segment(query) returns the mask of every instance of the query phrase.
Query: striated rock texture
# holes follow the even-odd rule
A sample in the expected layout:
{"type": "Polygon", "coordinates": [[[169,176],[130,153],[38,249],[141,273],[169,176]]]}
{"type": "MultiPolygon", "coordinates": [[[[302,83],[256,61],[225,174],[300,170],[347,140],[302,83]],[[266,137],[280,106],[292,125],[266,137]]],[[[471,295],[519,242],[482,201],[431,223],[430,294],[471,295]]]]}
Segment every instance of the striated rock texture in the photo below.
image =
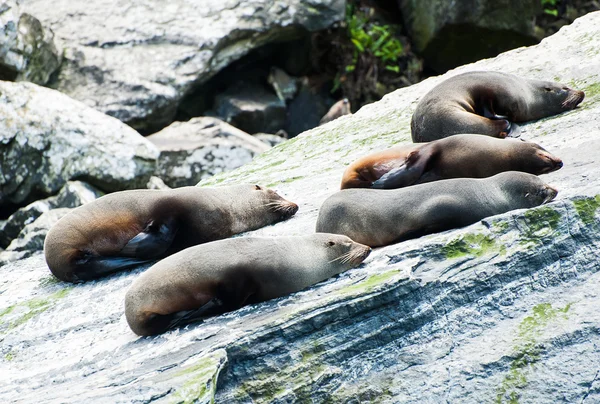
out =
{"type": "Polygon", "coordinates": [[[501,70],[534,78],[555,79],[586,91],[586,100],[576,110],[522,126],[522,136],[540,143],[550,151],[564,159],[564,168],[543,178],[561,190],[555,203],[492,217],[465,228],[375,249],[363,266],[291,296],[251,306],[152,338],[138,338],[128,329],[123,312],[123,298],[129,285],[147,266],[98,281],[73,286],[58,282],[51,276],[41,254],[0,268],[0,402],[209,402],[213,397],[217,403],[365,402],[454,403],[530,402],[541,403],[574,402],[600,402],[598,306],[600,302],[600,164],[600,12],[585,16],[535,47],[515,50],[395,92],[349,116],[345,116],[269,150],[244,167],[206,180],[201,185],[250,182],[271,186],[301,206],[293,219],[251,233],[255,235],[305,234],[314,231],[318,208],[324,199],[337,190],[344,167],[359,156],[410,139],[410,117],[420,97],[446,77],[465,71],[483,69],[501,70]]]}
{"type": "Polygon", "coordinates": [[[144,132],[154,132],[170,123],[183,96],[205,82],[230,63],[264,44],[294,39],[309,31],[322,30],[343,19],[346,0],[179,0],[166,3],[159,0],[141,2],[110,0],[91,1],[81,0],[55,0],[49,8],[47,0],[22,0],[22,9],[37,17],[56,32],[57,43],[65,50],[65,60],[56,81],[57,89],[144,132]]]}
{"type": "Polygon", "coordinates": [[[496,55],[501,52],[521,46],[531,45],[538,42],[534,36],[534,19],[541,11],[540,0],[465,0],[454,2],[439,0],[397,0],[406,27],[418,52],[423,56],[427,65],[440,73],[460,65],[496,55]]]}
{"type": "Polygon", "coordinates": [[[157,174],[169,187],[193,186],[201,180],[216,174],[237,168],[251,161],[254,156],[269,149],[268,145],[248,134],[216,118],[208,117],[194,118],[187,122],[176,122],[161,131],[147,137],[160,151],[158,162],[157,174]]]}
{"type": "Polygon", "coordinates": [[[0,82],[0,136],[0,211],[14,205],[22,206],[35,200],[55,194],[70,180],[82,180],[104,191],[112,191],[144,187],[155,168],[158,151],[153,145],[128,126],[58,92],[28,83],[0,82]]]}
{"type": "Polygon", "coordinates": [[[31,15],[21,12],[17,1],[11,0],[4,0],[0,6],[0,80],[19,81],[29,81],[42,85],[48,82],[51,74],[57,70],[61,62],[61,54],[57,49],[54,43],[54,35],[52,31],[42,26],[39,20],[31,15]]]}

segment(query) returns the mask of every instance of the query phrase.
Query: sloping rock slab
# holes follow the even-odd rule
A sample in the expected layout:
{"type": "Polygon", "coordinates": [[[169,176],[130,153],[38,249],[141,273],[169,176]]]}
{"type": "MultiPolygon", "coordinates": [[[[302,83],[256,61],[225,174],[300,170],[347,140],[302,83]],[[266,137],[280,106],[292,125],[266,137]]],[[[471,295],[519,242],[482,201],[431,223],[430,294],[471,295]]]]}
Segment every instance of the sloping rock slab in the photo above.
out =
{"type": "Polygon", "coordinates": [[[345,0],[209,0],[195,1],[179,0],[166,3],[156,0],[141,2],[109,0],[91,2],[84,0],[55,0],[49,8],[47,0],[22,0],[22,7],[54,30],[59,45],[65,49],[65,61],[57,80],[56,88],[63,92],[144,132],[152,132],[169,124],[172,120],[179,102],[184,95],[248,52],[268,43],[293,39],[308,31],[322,30],[343,19],[345,11],[345,0]]]}
{"type": "Polygon", "coordinates": [[[299,293],[242,309],[154,337],[138,338],[128,329],[123,312],[123,299],[129,285],[147,266],[102,280],[74,286],[58,282],[50,275],[41,254],[1,268],[0,285],[0,402],[208,402],[275,403],[306,402],[444,402],[479,403],[516,401],[543,403],[600,401],[599,349],[600,264],[597,253],[600,246],[600,167],[596,160],[600,152],[600,12],[582,18],[535,47],[516,50],[395,92],[349,116],[345,116],[269,150],[244,167],[203,181],[203,185],[250,182],[271,186],[301,206],[293,219],[251,233],[257,235],[303,234],[314,231],[318,208],[324,199],[337,190],[344,167],[360,155],[410,139],[409,119],[420,97],[447,76],[470,70],[497,69],[536,78],[557,79],[585,90],[588,97],[577,110],[522,126],[523,136],[538,142],[565,160],[564,168],[543,178],[561,189],[558,199],[549,205],[492,217],[468,227],[376,249],[362,266],[299,293]]]}
{"type": "Polygon", "coordinates": [[[186,122],[176,122],[161,131],[147,137],[160,151],[157,170],[156,174],[170,187],[193,186],[201,180],[216,174],[235,169],[251,161],[254,156],[269,149],[265,143],[217,118],[207,117],[199,117],[186,122]]]}
{"type": "Polygon", "coordinates": [[[8,204],[23,205],[37,199],[57,193],[67,181],[80,179],[104,191],[114,191],[133,188],[143,188],[155,169],[158,150],[134,130],[115,119],[105,115],[59,92],[29,83],[0,82],[0,136],[0,208],[8,204]]]}

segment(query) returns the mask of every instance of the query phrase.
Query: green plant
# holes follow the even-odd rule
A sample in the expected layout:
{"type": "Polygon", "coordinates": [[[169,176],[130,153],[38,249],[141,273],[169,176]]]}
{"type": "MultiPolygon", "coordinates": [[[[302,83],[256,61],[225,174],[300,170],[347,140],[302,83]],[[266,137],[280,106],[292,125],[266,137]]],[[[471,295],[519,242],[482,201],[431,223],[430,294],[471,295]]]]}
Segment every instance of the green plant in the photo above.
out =
{"type": "Polygon", "coordinates": [[[558,11],[556,7],[557,3],[561,0],[541,0],[541,4],[545,13],[556,17],[558,16],[558,11]]]}
{"type": "Polygon", "coordinates": [[[354,46],[352,62],[345,67],[345,71],[349,73],[355,70],[361,53],[369,53],[384,63],[385,69],[394,72],[399,73],[399,69],[398,65],[394,64],[403,53],[403,47],[400,41],[393,36],[393,32],[388,25],[380,25],[370,22],[369,18],[366,14],[355,9],[355,5],[347,4],[346,22],[350,39],[354,46]]]}

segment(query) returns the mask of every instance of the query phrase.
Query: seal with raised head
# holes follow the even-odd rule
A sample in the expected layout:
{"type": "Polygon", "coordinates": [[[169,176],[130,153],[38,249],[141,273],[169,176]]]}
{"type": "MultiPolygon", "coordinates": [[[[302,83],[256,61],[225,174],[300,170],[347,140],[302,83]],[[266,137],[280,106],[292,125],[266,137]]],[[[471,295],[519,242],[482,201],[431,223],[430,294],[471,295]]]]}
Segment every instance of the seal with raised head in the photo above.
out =
{"type": "Polygon", "coordinates": [[[318,125],[323,125],[340,117],[344,115],[352,114],[351,109],[350,101],[346,98],[345,98],[335,103],[321,119],[318,125]]]}
{"type": "Polygon", "coordinates": [[[327,199],[320,208],[316,228],[317,232],[325,232],[345,235],[360,243],[373,247],[387,245],[428,234],[466,226],[486,217],[521,208],[530,208],[550,201],[556,196],[558,191],[545,183],[537,176],[523,172],[507,171],[485,179],[450,179],[398,189],[384,191],[368,189],[350,189],[339,191],[327,199]]]}
{"type": "Polygon", "coordinates": [[[288,218],[296,213],[298,206],[278,195],[275,191],[255,185],[235,185],[212,188],[186,187],[168,190],[135,190],[112,193],[75,209],[64,217],[51,228],[45,240],[44,249],[47,264],[54,275],[64,281],[79,282],[100,277],[143,262],[162,258],[193,245],[226,238],[238,233],[256,229],[288,218]]]}
{"type": "Polygon", "coordinates": [[[560,83],[522,78],[508,73],[488,71],[476,71],[456,75],[437,85],[420,100],[412,117],[411,126],[412,138],[413,142],[427,142],[462,133],[474,133],[503,138],[515,131],[516,123],[540,119],[573,109],[584,99],[584,92],[570,88],[560,83]]]}
{"type": "Polygon", "coordinates": [[[186,249],[157,263],[135,280],[125,297],[125,315],[130,328],[137,334],[143,336],[159,334],[173,327],[186,324],[197,319],[237,309],[245,305],[264,301],[299,291],[358,265],[369,255],[371,248],[354,242],[346,236],[316,233],[308,236],[267,238],[251,237],[240,237],[208,243],[186,249]]]}
{"type": "Polygon", "coordinates": [[[561,159],[553,155],[535,143],[514,139],[499,139],[481,135],[469,134],[460,134],[427,143],[400,145],[362,157],[348,166],[343,175],[340,189],[355,188],[367,188],[386,189],[399,188],[416,184],[452,178],[484,178],[506,171],[521,171],[536,175],[548,173],[560,169],[563,164],[561,159]]]}

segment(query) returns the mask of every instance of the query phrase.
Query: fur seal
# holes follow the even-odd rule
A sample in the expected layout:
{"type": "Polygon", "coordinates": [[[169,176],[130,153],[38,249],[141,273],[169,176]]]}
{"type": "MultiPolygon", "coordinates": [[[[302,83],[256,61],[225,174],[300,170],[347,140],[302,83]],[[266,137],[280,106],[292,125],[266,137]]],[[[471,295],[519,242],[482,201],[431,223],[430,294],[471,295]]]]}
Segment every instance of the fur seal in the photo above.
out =
{"type": "Polygon", "coordinates": [[[554,156],[535,143],[513,139],[499,139],[481,135],[469,134],[460,134],[427,143],[403,145],[397,146],[362,157],[348,166],[344,173],[341,184],[341,189],[354,188],[370,188],[385,189],[398,188],[437,180],[453,178],[484,178],[506,171],[521,171],[536,175],[552,172],[562,167],[562,160],[554,156]]]}
{"type": "Polygon", "coordinates": [[[284,199],[273,190],[264,189],[257,185],[236,185],[213,188],[185,187],[169,190],[135,190],[112,193],[75,209],[65,216],[50,229],[45,240],[44,249],[46,261],[52,273],[62,281],[79,282],[100,277],[140,263],[161,258],[193,245],[230,237],[235,234],[259,228],[288,218],[296,213],[298,205],[284,199]]]}
{"type": "Polygon", "coordinates": [[[125,315],[130,328],[139,336],[156,335],[176,326],[186,324],[196,319],[234,310],[248,304],[264,301],[299,291],[358,265],[369,255],[371,248],[354,242],[346,236],[316,233],[308,236],[267,238],[251,237],[240,237],[208,243],[189,248],[158,262],[135,280],[125,296],[125,315]]]}
{"type": "Polygon", "coordinates": [[[461,74],[450,78],[435,87],[420,100],[412,117],[411,125],[412,141],[417,142],[426,142],[443,138],[460,133],[474,133],[503,138],[515,130],[514,123],[535,120],[557,114],[575,108],[585,97],[582,91],[571,89],[560,83],[521,78],[511,74],[489,71],[475,71],[461,74]]]}
{"type": "Polygon", "coordinates": [[[340,117],[346,115],[351,114],[351,108],[350,101],[346,98],[345,98],[335,103],[321,119],[318,126],[323,125],[340,117]]]}
{"type": "Polygon", "coordinates": [[[534,207],[550,201],[555,197],[558,191],[543,182],[539,177],[524,172],[508,171],[483,179],[450,179],[393,190],[351,189],[339,191],[324,201],[319,212],[316,228],[316,232],[326,232],[345,235],[360,243],[373,247],[387,245],[400,241],[450,229],[466,226],[486,217],[517,209],[534,207]]]}

